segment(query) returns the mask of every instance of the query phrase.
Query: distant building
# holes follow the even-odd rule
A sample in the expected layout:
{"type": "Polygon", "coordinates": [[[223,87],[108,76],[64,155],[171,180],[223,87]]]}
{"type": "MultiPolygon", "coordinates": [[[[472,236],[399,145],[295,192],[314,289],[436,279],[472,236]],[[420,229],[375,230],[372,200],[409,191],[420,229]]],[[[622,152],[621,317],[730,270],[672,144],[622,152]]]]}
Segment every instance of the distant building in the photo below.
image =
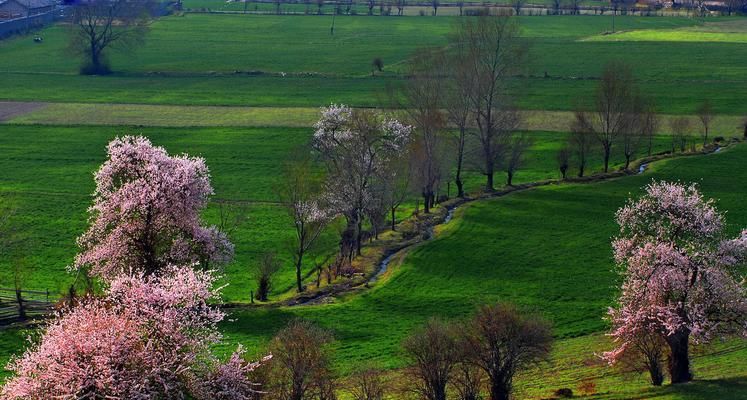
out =
{"type": "Polygon", "coordinates": [[[27,17],[46,13],[52,11],[56,8],[56,3],[52,0],[0,0],[0,21],[27,17]]]}

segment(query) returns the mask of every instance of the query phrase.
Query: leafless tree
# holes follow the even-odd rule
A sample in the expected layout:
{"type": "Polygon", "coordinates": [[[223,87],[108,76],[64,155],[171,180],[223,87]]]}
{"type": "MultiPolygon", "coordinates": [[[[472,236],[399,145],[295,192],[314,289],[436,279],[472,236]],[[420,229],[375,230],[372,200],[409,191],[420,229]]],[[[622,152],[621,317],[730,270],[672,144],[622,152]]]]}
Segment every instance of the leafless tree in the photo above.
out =
{"type": "Polygon", "coordinates": [[[143,43],[151,18],[152,2],[148,0],[90,0],[77,3],[68,10],[73,31],[70,49],[76,54],[83,56],[85,61],[80,73],[87,74],[105,74],[111,72],[106,55],[109,48],[130,52],[143,43]]]}
{"type": "Polygon", "coordinates": [[[431,319],[421,328],[414,332],[404,340],[403,345],[404,352],[412,365],[406,369],[406,373],[411,383],[411,390],[426,400],[446,400],[447,396],[446,389],[459,355],[454,329],[447,324],[436,319],[431,319]]]}
{"type": "Polygon", "coordinates": [[[295,230],[295,237],[292,244],[296,277],[297,291],[301,293],[304,289],[302,282],[302,269],[304,257],[310,250],[329,222],[333,213],[329,211],[323,192],[322,183],[318,175],[314,173],[313,166],[307,154],[299,150],[293,153],[283,168],[283,180],[277,192],[281,203],[285,208],[291,219],[295,230]]]}
{"type": "Polygon", "coordinates": [[[281,263],[276,257],[275,253],[271,252],[265,252],[262,256],[258,264],[255,265],[252,274],[257,285],[257,291],[256,298],[260,301],[267,301],[269,293],[272,288],[272,282],[274,275],[281,269],[281,263]]]}
{"type": "Polygon", "coordinates": [[[463,67],[470,82],[464,83],[469,89],[468,98],[470,102],[471,113],[476,127],[475,134],[480,145],[481,170],[486,176],[485,190],[494,191],[494,173],[500,163],[499,157],[502,151],[502,142],[511,132],[515,131],[519,121],[518,115],[511,106],[511,99],[507,92],[508,86],[522,65],[526,55],[525,43],[520,41],[518,37],[519,28],[514,19],[508,16],[483,16],[461,20],[451,40],[451,48],[456,52],[456,57],[464,63],[463,67]]]}
{"type": "Polygon", "coordinates": [[[699,107],[696,112],[697,116],[701,123],[702,127],[701,135],[703,139],[703,145],[707,145],[708,136],[711,124],[714,117],[713,111],[709,100],[705,100],[699,107]]]}
{"type": "Polygon", "coordinates": [[[391,230],[396,232],[396,213],[400,206],[408,197],[412,191],[413,178],[415,174],[409,151],[404,151],[397,157],[393,158],[385,167],[381,169],[379,181],[381,185],[383,204],[390,215],[391,230]]]}
{"type": "Polygon", "coordinates": [[[664,370],[665,366],[664,361],[667,344],[664,338],[658,333],[647,331],[644,330],[631,341],[629,346],[619,361],[621,369],[642,373],[648,373],[651,384],[655,386],[661,386],[664,379],[664,370]]]}
{"type": "Polygon", "coordinates": [[[479,309],[470,326],[465,337],[469,350],[468,357],[485,372],[490,382],[490,400],[508,400],[513,388],[513,379],[516,372],[545,360],[549,354],[552,343],[552,336],[549,324],[542,319],[518,310],[514,305],[499,304],[491,306],[484,306],[479,309]]]}
{"type": "Polygon", "coordinates": [[[387,384],[383,378],[383,375],[381,371],[369,365],[354,373],[351,378],[351,384],[349,391],[354,400],[383,400],[386,393],[387,384]]]}
{"type": "Polygon", "coordinates": [[[484,371],[471,360],[471,353],[472,349],[469,341],[465,340],[467,336],[462,329],[457,340],[458,358],[458,362],[455,368],[452,379],[454,388],[459,400],[478,400],[482,399],[483,384],[485,377],[484,371]]]}
{"type": "Polygon", "coordinates": [[[585,124],[579,121],[583,121],[582,113],[577,112],[575,121],[571,125],[571,133],[569,137],[569,145],[572,150],[574,159],[578,170],[578,176],[583,178],[588,162],[588,158],[594,145],[595,139],[593,133],[589,132],[585,124]]]}
{"type": "Polygon", "coordinates": [[[567,179],[567,174],[570,164],[571,151],[568,146],[564,146],[558,151],[557,158],[558,167],[560,171],[562,179],[567,179]]]}
{"type": "Polygon", "coordinates": [[[424,212],[429,213],[436,200],[435,190],[442,177],[444,160],[442,159],[444,142],[445,117],[442,110],[444,90],[444,79],[438,72],[443,70],[443,59],[437,53],[425,50],[420,52],[413,57],[411,65],[410,77],[403,91],[406,103],[404,107],[408,119],[415,128],[415,138],[411,154],[424,202],[424,212]]]}
{"type": "Polygon", "coordinates": [[[611,152],[613,146],[618,140],[620,135],[630,130],[631,120],[635,115],[634,106],[638,96],[633,77],[632,69],[627,65],[616,61],[605,65],[602,77],[596,91],[593,112],[576,112],[576,122],[582,130],[594,133],[603,150],[604,172],[608,172],[611,152]]]}
{"type": "Polygon", "coordinates": [[[674,153],[678,147],[681,152],[685,152],[687,145],[687,137],[689,134],[692,125],[690,119],[686,117],[677,117],[670,120],[670,128],[672,140],[672,153],[674,153]]]}
{"type": "Polygon", "coordinates": [[[526,159],[526,152],[531,147],[532,141],[524,132],[514,134],[508,141],[507,150],[504,165],[504,169],[507,174],[507,185],[512,186],[514,177],[516,172],[525,165],[526,159]]]}
{"type": "Polygon", "coordinates": [[[646,141],[647,149],[647,155],[651,156],[653,148],[653,139],[660,125],[660,120],[658,115],[656,114],[655,109],[651,100],[650,100],[644,104],[640,116],[640,126],[642,138],[646,141]]]}
{"type": "Polygon", "coordinates": [[[304,320],[292,320],[288,326],[279,332],[272,341],[269,348],[273,357],[270,365],[272,369],[270,383],[268,391],[273,399],[282,400],[334,400],[334,382],[331,364],[331,351],[330,344],[334,341],[330,332],[304,320]]]}
{"type": "Polygon", "coordinates": [[[445,82],[444,99],[444,106],[448,120],[451,124],[457,128],[456,136],[453,139],[454,143],[453,147],[456,152],[455,162],[456,166],[455,179],[455,183],[457,186],[457,196],[463,198],[465,194],[462,175],[465,158],[466,145],[468,130],[472,121],[471,108],[472,106],[469,97],[474,80],[467,65],[459,59],[458,56],[446,57],[444,64],[447,70],[446,75],[450,78],[445,82]]]}

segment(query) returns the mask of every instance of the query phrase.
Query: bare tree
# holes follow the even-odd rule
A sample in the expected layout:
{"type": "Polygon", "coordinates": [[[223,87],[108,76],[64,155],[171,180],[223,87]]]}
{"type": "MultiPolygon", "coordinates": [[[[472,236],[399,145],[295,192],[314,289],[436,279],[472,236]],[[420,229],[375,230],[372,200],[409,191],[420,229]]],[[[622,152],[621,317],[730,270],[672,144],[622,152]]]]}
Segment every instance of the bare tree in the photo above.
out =
{"type": "Polygon", "coordinates": [[[713,111],[709,100],[705,100],[697,110],[696,113],[701,123],[702,127],[701,135],[703,139],[703,145],[707,145],[708,136],[711,124],[714,117],[713,111]]]}
{"type": "Polygon", "coordinates": [[[562,179],[566,179],[568,170],[570,163],[571,150],[566,145],[558,151],[557,158],[558,167],[560,171],[562,179]]]}
{"type": "Polygon", "coordinates": [[[629,345],[619,360],[621,367],[626,370],[642,373],[648,372],[651,384],[655,386],[661,386],[664,379],[664,358],[667,344],[664,338],[658,333],[644,330],[639,334],[632,338],[629,345]]]}
{"type": "Polygon", "coordinates": [[[687,144],[687,137],[691,128],[691,122],[689,118],[685,117],[677,117],[670,120],[670,128],[672,140],[672,153],[674,153],[678,147],[681,152],[685,152],[687,144]]]}
{"type": "Polygon", "coordinates": [[[272,368],[269,391],[273,399],[282,400],[334,400],[334,382],[331,364],[331,351],[330,344],[334,341],[330,332],[304,320],[292,320],[288,326],[279,332],[272,341],[269,348],[273,356],[270,367],[272,368]]]}
{"type": "Polygon", "coordinates": [[[580,113],[576,112],[576,121],[571,126],[571,134],[569,137],[569,145],[572,150],[579,177],[583,177],[588,163],[588,157],[594,145],[595,139],[593,133],[586,130],[586,125],[578,121],[584,117],[579,117],[580,113]]]}
{"type": "Polygon", "coordinates": [[[632,70],[628,65],[617,62],[607,63],[604,69],[603,74],[595,94],[594,111],[590,113],[584,112],[576,112],[576,122],[582,130],[594,133],[603,150],[604,164],[604,172],[608,172],[611,150],[621,134],[630,130],[631,119],[636,114],[633,110],[637,96],[637,91],[634,84],[632,70]]]}
{"type": "Polygon", "coordinates": [[[444,99],[444,106],[447,116],[449,122],[457,128],[456,136],[453,139],[456,152],[455,162],[456,166],[455,179],[455,183],[457,186],[457,196],[463,198],[465,194],[462,175],[465,158],[466,142],[471,120],[471,104],[469,97],[474,80],[467,65],[460,58],[451,56],[444,61],[449,79],[445,82],[444,99]]]}
{"type": "Polygon", "coordinates": [[[641,137],[646,141],[647,149],[647,155],[651,157],[653,148],[653,139],[660,124],[660,120],[651,101],[645,103],[640,118],[641,137]]]}
{"type": "Polygon", "coordinates": [[[296,277],[297,291],[301,293],[304,289],[302,282],[302,269],[304,257],[312,247],[331,219],[333,214],[325,202],[321,181],[313,171],[313,166],[307,154],[300,150],[295,152],[287,162],[283,170],[283,179],[278,191],[279,198],[292,220],[295,231],[295,237],[292,245],[296,277]]]}
{"type": "Polygon", "coordinates": [[[525,47],[518,38],[518,25],[510,16],[480,16],[480,17],[461,20],[451,40],[451,48],[455,51],[457,59],[462,61],[470,81],[464,84],[469,88],[468,98],[471,105],[471,113],[477,128],[475,134],[480,145],[481,170],[486,177],[485,190],[494,191],[494,173],[500,162],[499,158],[502,151],[501,141],[517,127],[519,119],[517,114],[510,105],[510,97],[507,92],[508,85],[514,78],[525,58],[525,47]]]}
{"type": "Polygon", "coordinates": [[[381,169],[379,182],[382,186],[382,193],[383,203],[390,215],[391,230],[396,232],[396,213],[400,206],[407,198],[411,194],[413,178],[415,174],[409,151],[403,151],[399,156],[392,159],[385,167],[381,169]]]}
{"type": "Polygon", "coordinates": [[[106,54],[110,48],[130,52],[143,42],[151,17],[152,2],[148,0],[90,0],[83,2],[79,2],[70,8],[70,17],[73,33],[70,48],[73,52],[84,57],[85,61],[80,73],[87,74],[106,74],[110,72],[106,54]]]}
{"type": "Polygon", "coordinates": [[[276,257],[275,253],[271,252],[265,252],[262,256],[258,264],[255,265],[252,274],[257,285],[257,291],[256,298],[260,301],[267,301],[269,293],[272,288],[272,282],[274,275],[281,269],[281,263],[276,257]]]}
{"type": "Polygon", "coordinates": [[[421,51],[412,58],[410,77],[403,90],[406,101],[404,108],[409,120],[415,128],[415,136],[412,153],[418,182],[421,188],[424,204],[424,212],[428,214],[436,201],[435,190],[442,177],[443,167],[443,161],[442,156],[444,143],[443,130],[445,126],[444,114],[442,110],[444,90],[443,78],[439,73],[444,65],[443,58],[436,53],[429,51],[421,51]]]}
{"type": "Polygon", "coordinates": [[[526,160],[526,151],[531,147],[532,141],[523,131],[519,133],[515,134],[509,139],[507,146],[507,152],[504,164],[504,169],[507,174],[507,185],[512,186],[515,173],[521,168],[524,167],[526,160]]]}
{"type": "Polygon", "coordinates": [[[457,361],[458,353],[454,331],[448,324],[435,319],[430,319],[423,327],[417,330],[405,339],[402,345],[406,355],[412,364],[406,372],[413,385],[410,389],[426,400],[447,400],[446,388],[457,361]]]}
{"type": "Polygon", "coordinates": [[[458,400],[480,400],[485,376],[484,371],[471,360],[471,353],[472,349],[470,344],[466,339],[466,334],[461,331],[457,340],[458,356],[459,360],[453,374],[453,386],[458,396],[458,400]]]}
{"type": "Polygon", "coordinates": [[[469,351],[469,357],[473,363],[483,369],[490,381],[490,400],[508,400],[513,388],[513,379],[516,372],[540,362],[548,357],[552,342],[552,336],[550,327],[548,323],[530,314],[523,313],[513,306],[504,304],[499,304],[491,306],[484,306],[479,309],[468,330],[465,338],[469,351]]]}
{"type": "Polygon", "coordinates": [[[387,384],[384,380],[381,371],[378,370],[369,365],[354,373],[351,378],[351,385],[349,391],[354,400],[383,400],[386,393],[387,384]]]}

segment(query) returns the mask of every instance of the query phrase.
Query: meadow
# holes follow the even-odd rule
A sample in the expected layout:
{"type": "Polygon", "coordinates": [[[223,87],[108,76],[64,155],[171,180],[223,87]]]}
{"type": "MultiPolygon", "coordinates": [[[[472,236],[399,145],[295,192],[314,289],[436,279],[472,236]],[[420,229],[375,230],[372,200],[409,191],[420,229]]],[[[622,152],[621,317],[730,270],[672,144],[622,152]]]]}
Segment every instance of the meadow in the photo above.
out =
{"type": "MultiPolygon", "coordinates": [[[[43,44],[30,43],[30,35],[0,42],[0,99],[63,102],[98,102],[166,104],[315,107],[337,101],[357,106],[385,105],[384,88],[401,86],[408,56],[417,48],[443,45],[457,18],[344,16],[336,18],[335,35],[330,35],[331,16],[300,16],[187,14],[163,18],[154,23],[144,46],[133,54],[112,53],[111,60],[115,73],[104,77],[77,76],[79,61],[66,52],[68,29],[62,24],[39,32],[45,39],[43,44]],[[371,60],[381,57],[385,66],[382,75],[371,77],[371,60]],[[188,37],[199,37],[199,47],[188,37]]],[[[590,105],[586,94],[592,91],[602,66],[611,59],[622,58],[633,65],[644,90],[657,99],[664,114],[693,113],[699,95],[711,98],[717,112],[731,114],[747,113],[746,105],[736,100],[745,97],[745,86],[747,50],[738,43],[700,42],[670,42],[664,47],[655,42],[582,40],[611,29],[611,18],[604,16],[520,17],[524,37],[531,42],[529,62],[516,87],[522,96],[516,105],[524,109],[569,110],[590,105]]],[[[697,19],[654,17],[617,17],[616,24],[618,30],[665,30],[695,26],[703,22],[697,19]]],[[[734,19],[724,17],[712,21],[734,24],[734,19]]]]}
{"type": "MultiPolygon", "coordinates": [[[[15,223],[25,241],[20,260],[13,254],[4,254],[0,259],[4,273],[0,275],[0,287],[13,286],[13,264],[19,261],[29,270],[24,287],[63,294],[75,277],[66,271],[77,251],[75,240],[87,227],[87,210],[94,187],[93,173],[106,158],[106,143],[117,135],[138,134],[148,136],[155,144],[163,146],[172,154],[186,153],[203,157],[210,168],[215,195],[213,200],[226,200],[246,205],[247,218],[230,237],[237,246],[236,259],[224,272],[230,285],[224,291],[224,299],[231,302],[247,302],[255,285],[251,277],[251,265],[256,262],[264,251],[274,251],[288,265],[278,276],[272,296],[283,295],[292,288],[293,279],[288,243],[292,235],[292,222],[278,203],[276,188],[281,180],[280,170],[286,156],[295,148],[307,144],[313,131],[308,128],[246,128],[242,127],[182,128],[147,127],[0,125],[0,146],[3,150],[0,167],[5,172],[0,178],[0,201],[15,210],[15,223]]],[[[555,155],[566,140],[566,132],[529,132],[535,142],[527,155],[527,168],[518,172],[515,179],[518,183],[558,177],[555,155]]],[[[465,177],[466,190],[477,191],[484,183],[483,176],[469,171],[465,177]]],[[[336,245],[336,230],[332,226],[320,245],[319,254],[331,251],[336,245]]],[[[655,152],[669,148],[669,138],[660,135],[655,142],[655,152]]],[[[210,223],[218,223],[218,206],[214,204],[205,215],[210,223]]],[[[594,153],[590,167],[598,171],[601,166],[599,151],[594,153]]],[[[504,178],[499,172],[496,183],[503,184],[504,178]]],[[[619,165],[623,158],[617,157],[614,161],[619,165]]]]}
{"type": "MultiPolygon", "coordinates": [[[[650,389],[642,377],[623,375],[601,363],[595,355],[610,346],[603,315],[615,296],[610,240],[615,234],[614,211],[653,178],[697,182],[727,215],[731,234],[747,225],[743,196],[747,188],[744,165],[747,145],[739,144],[714,155],[686,157],[653,163],[644,174],[597,183],[552,185],[461,206],[451,222],[438,228],[435,238],[407,251],[372,288],[337,298],[333,304],[295,307],[254,307],[246,304],[255,285],[250,270],[265,251],[276,251],[285,266],[276,278],[270,300],[284,299],[294,294],[288,242],[292,236],[292,222],[277,202],[280,165],[294,148],[307,145],[320,106],[338,102],[360,107],[388,107],[385,92],[405,82],[409,57],[419,48],[444,46],[457,18],[336,16],[334,35],[330,35],[331,16],[210,14],[185,13],[154,21],[145,45],[132,55],[112,53],[113,74],[106,76],[78,76],[79,62],[66,51],[69,28],[63,24],[0,42],[0,100],[50,102],[0,124],[0,205],[14,209],[13,222],[24,242],[15,252],[0,254],[0,287],[12,287],[14,266],[21,265],[26,288],[63,294],[75,277],[66,270],[77,251],[75,240],[86,228],[95,170],[105,159],[106,143],[119,134],[142,134],[172,153],[204,157],[210,169],[216,199],[245,206],[247,218],[229,236],[236,246],[236,260],[225,268],[223,300],[239,304],[220,327],[227,339],[226,352],[240,342],[258,356],[269,338],[292,318],[304,317],[332,330],[336,338],[334,365],[341,377],[368,362],[394,372],[405,364],[399,349],[403,336],[432,315],[456,321],[467,318],[480,303],[511,300],[552,320],[558,341],[551,363],[518,377],[520,397],[547,398],[556,387],[576,387],[591,378],[597,389],[586,398],[620,399],[637,398],[684,399],[746,397],[747,348],[743,341],[727,341],[700,349],[693,363],[698,380],[685,386],[650,389]],[[376,56],[384,59],[384,71],[372,77],[371,62],[376,56]],[[45,37],[43,45],[31,42],[35,34],[45,37]]],[[[559,177],[556,155],[568,138],[567,128],[574,109],[587,107],[604,63],[619,58],[633,64],[641,89],[654,98],[662,115],[692,114],[703,99],[709,98],[718,114],[711,137],[741,135],[743,116],[747,111],[747,47],[743,46],[747,19],[725,17],[702,19],[650,17],[616,17],[617,34],[601,35],[612,27],[609,16],[520,17],[523,39],[531,44],[529,62],[514,86],[518,108],[532,111],[523,128],[534,141],[527,154],[527,165],[515,177],[516,184],[559,177]]],[[[7,329],[0,332],[0,363],[22,350],[28,330],[7,329]]],[[[336,250],[339,227],[330,227],[313,253],[319,256],[336,250]]],[[[465,179],[468,192],[479,191],[485,179],[468,162],[465,179]]],[[[654,153],[670,149],[667,123],[663,123],[654,141],[654,153]]],[[[185,8],[223,4],[232,11],[238,4],[204,0],[186,1],[185,8]]],[[[209,223],[218,223],[218,207],[214,202],[203,215],[209,223]]],[[[593,150],[590,172],[601,170],[600,150],[593,150]]],[[[618,169],[624,160],[616,150],[612,165],[618,169]]],[[[413,204],[407,203],[398,217],[408,218],[413,204]]],[[[498,173],[495,180],[502,186],[505,175],[498,173]]]]}

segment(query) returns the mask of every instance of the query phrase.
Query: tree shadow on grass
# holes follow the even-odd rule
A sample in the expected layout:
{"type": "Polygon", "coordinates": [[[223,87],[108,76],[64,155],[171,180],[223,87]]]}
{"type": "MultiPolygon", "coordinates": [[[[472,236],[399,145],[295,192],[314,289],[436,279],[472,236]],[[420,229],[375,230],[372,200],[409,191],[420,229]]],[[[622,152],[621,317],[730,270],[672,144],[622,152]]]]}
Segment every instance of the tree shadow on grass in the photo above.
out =
{"type": "Polygon", "coordinates": [[[747,399],[747,377],[734,377],[730,378],[707,380],[696,380],[689,383],[674,385],[669,385],[658,388],[651,388],[642,393],[637,397],[630,399],[643,399],[670,398],[686,400],[706,400],[711,399],[715,400],[732,399],[747,399]]]}

